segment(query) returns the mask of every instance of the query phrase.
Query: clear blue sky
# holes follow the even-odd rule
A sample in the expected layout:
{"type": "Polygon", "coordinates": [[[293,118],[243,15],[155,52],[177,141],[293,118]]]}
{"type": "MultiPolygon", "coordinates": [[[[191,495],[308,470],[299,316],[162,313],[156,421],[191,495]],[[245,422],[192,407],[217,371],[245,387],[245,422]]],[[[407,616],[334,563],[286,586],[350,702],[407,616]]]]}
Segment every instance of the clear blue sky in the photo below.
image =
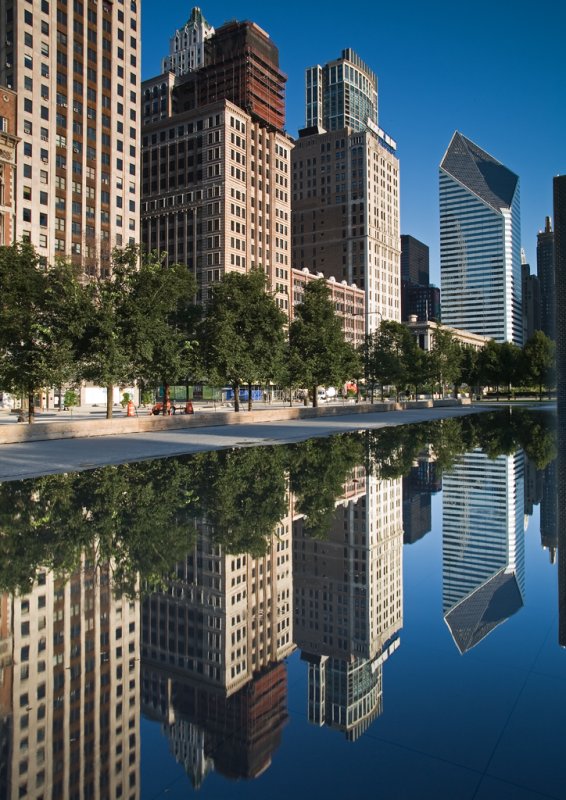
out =
{"type": "MultiPolygon", "coordinates": [[[[338,58],[343,48],[352,47],[379,76],[379,123],[397,142],[401,168],[401,232],[413,235],[431,247],[431,279],[439,284],[438,165],[456,128],[520,176],[521,184],[522,239],[532,271],[536,271],[536,234],[544,225],[545,215],[552,215],[552,176],[566,173],[566,2],[562,0],[480,0],[459,3],[454,0],[411,0],[385,3],[361,2],[349,4],[335,0],[279,3],[253,0],[204,0],[200,6],[207,20],[216,27],[231,19],[252,20],[266,30],[279,49],[281,67],[288,77],[286,101],[287,129],[293,137],[304,124],[304,67],[338,58]]],[[[188,0],[142,0],[143,79],[159,73],[161,58],[168,53],[170,35],[188,19],[193,3],[188,0]]]]}

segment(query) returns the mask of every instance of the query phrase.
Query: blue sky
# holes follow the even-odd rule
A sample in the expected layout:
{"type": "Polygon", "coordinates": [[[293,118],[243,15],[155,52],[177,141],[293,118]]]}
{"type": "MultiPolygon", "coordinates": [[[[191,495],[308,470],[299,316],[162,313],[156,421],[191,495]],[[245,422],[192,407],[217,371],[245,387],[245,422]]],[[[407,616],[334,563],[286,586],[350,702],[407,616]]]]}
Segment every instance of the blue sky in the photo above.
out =
{"type": "MultiPolygon", "coordinates": [[[[439,284],[438,165],[456,128],[520,176],[521,192],[522,239],[532,271],[536,271],[536,234],[544,225],[544,217],[552,214],[552,176],[566,173],[566,63],[564,37],[566,26],[566,2],[562,0],[500,0],[465,2],[438,0],[379,3],[361,1],[350,4],[334,0],[288,1],[284,6],[259,0],[203,1],[200,7],[208,21],[216,27],[231,19],[252,20],[267,31],[279,49],[281,67],[287,75],[287,130],[293,137],[304,124],[304,67],[338,58],[343,48],[352,47],[379,76],[379,123],[397,142],[401,168],[401,232],[413,235],[429,245],[431,253],[431,279],[439,284]]],[[[168,51],[170,35],[188,19],[193,3],[186,0],[142,0],[143,78],[159,73],[161,59],[168,51]]]]}

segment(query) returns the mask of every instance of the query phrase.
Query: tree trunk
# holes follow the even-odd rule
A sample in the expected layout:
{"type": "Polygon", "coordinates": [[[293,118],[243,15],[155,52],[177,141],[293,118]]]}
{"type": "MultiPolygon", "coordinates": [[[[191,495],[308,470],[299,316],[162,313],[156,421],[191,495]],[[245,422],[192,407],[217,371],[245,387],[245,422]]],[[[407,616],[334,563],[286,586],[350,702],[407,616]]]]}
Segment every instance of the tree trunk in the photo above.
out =
{"type": "Polygon", "coordinates": [[[248,382],[248,411],[252,412],[252,386],[251,382],[248,382]]]}
{"type": "Polygon", "coordinates": [[[170,385],[164,381],[163,384],[164,389],[163,394],[163,400],[162,415],[168,415],[168,409],[170,397],[170,385]]]}
{"type": "Polygon", "coordinates": [[[35,420],[34,399],[34,392],[30,391],[28,394],[28,424],[33,424],[35,420]]]}
{"type": "Polygon", "coordinates": [[[106,415],[106,419],[112,419],[113,405],[113,390],[114,386],[110,383],[106,388],[107,392],[106,415]]]}
{"type": "Polygon", "coordinates": [[[318,399],[317,386],[316,384],[313,388],[313,407],[318,407],[318,399]]]}
{"type": "Polygon", "coordinates": [[[58,411],[61,412],[63,407],[63,392],[61,384],[58,389],[59,393],[59,402],[58,411]]]}
{"type": "Polygon", "coordinates": [[[542,402],[542,393],[543,395],[542,387],[542,383],[543,382],[539,383],[539,402],[542,402]]]}
{"type": "Polygon", "coordinates": [[[233,384],[234,396],[234,410],[237,414],[240,410],[240,403],[239,388],[239,384],[233,384]]]}

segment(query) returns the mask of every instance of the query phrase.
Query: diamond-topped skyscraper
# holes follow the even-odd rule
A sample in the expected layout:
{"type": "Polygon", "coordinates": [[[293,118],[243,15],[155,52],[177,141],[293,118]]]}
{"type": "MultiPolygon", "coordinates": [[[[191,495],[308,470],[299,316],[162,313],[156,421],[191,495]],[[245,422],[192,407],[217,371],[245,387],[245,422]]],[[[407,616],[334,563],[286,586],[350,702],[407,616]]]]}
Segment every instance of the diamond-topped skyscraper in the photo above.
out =
{"type": "Polygon", "coordinates": [[[442,319],[445,324],[495,339],[500,342],[509,341],[522,345],[522,308],[520,230],[520,197],[518,176],[459,132],[455,132],[440,165],[440,236],[442,319]]]}

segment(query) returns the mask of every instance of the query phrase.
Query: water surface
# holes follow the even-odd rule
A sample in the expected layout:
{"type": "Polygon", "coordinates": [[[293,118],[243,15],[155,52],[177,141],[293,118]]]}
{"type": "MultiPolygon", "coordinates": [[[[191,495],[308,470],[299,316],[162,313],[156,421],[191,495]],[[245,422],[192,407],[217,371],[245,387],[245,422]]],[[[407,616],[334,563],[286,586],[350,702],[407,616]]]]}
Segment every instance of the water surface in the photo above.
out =
{"type": "Polygon", "coordinates": [[[564,521],[556,487],[564,485],[551,414],[512,411],[318,439],[286,447],[231,450],[0,484],[0,797],[254,798],[322,795],[348,798],[364,792],[383,798],[564,798],[566,607],[564,521]]]}

